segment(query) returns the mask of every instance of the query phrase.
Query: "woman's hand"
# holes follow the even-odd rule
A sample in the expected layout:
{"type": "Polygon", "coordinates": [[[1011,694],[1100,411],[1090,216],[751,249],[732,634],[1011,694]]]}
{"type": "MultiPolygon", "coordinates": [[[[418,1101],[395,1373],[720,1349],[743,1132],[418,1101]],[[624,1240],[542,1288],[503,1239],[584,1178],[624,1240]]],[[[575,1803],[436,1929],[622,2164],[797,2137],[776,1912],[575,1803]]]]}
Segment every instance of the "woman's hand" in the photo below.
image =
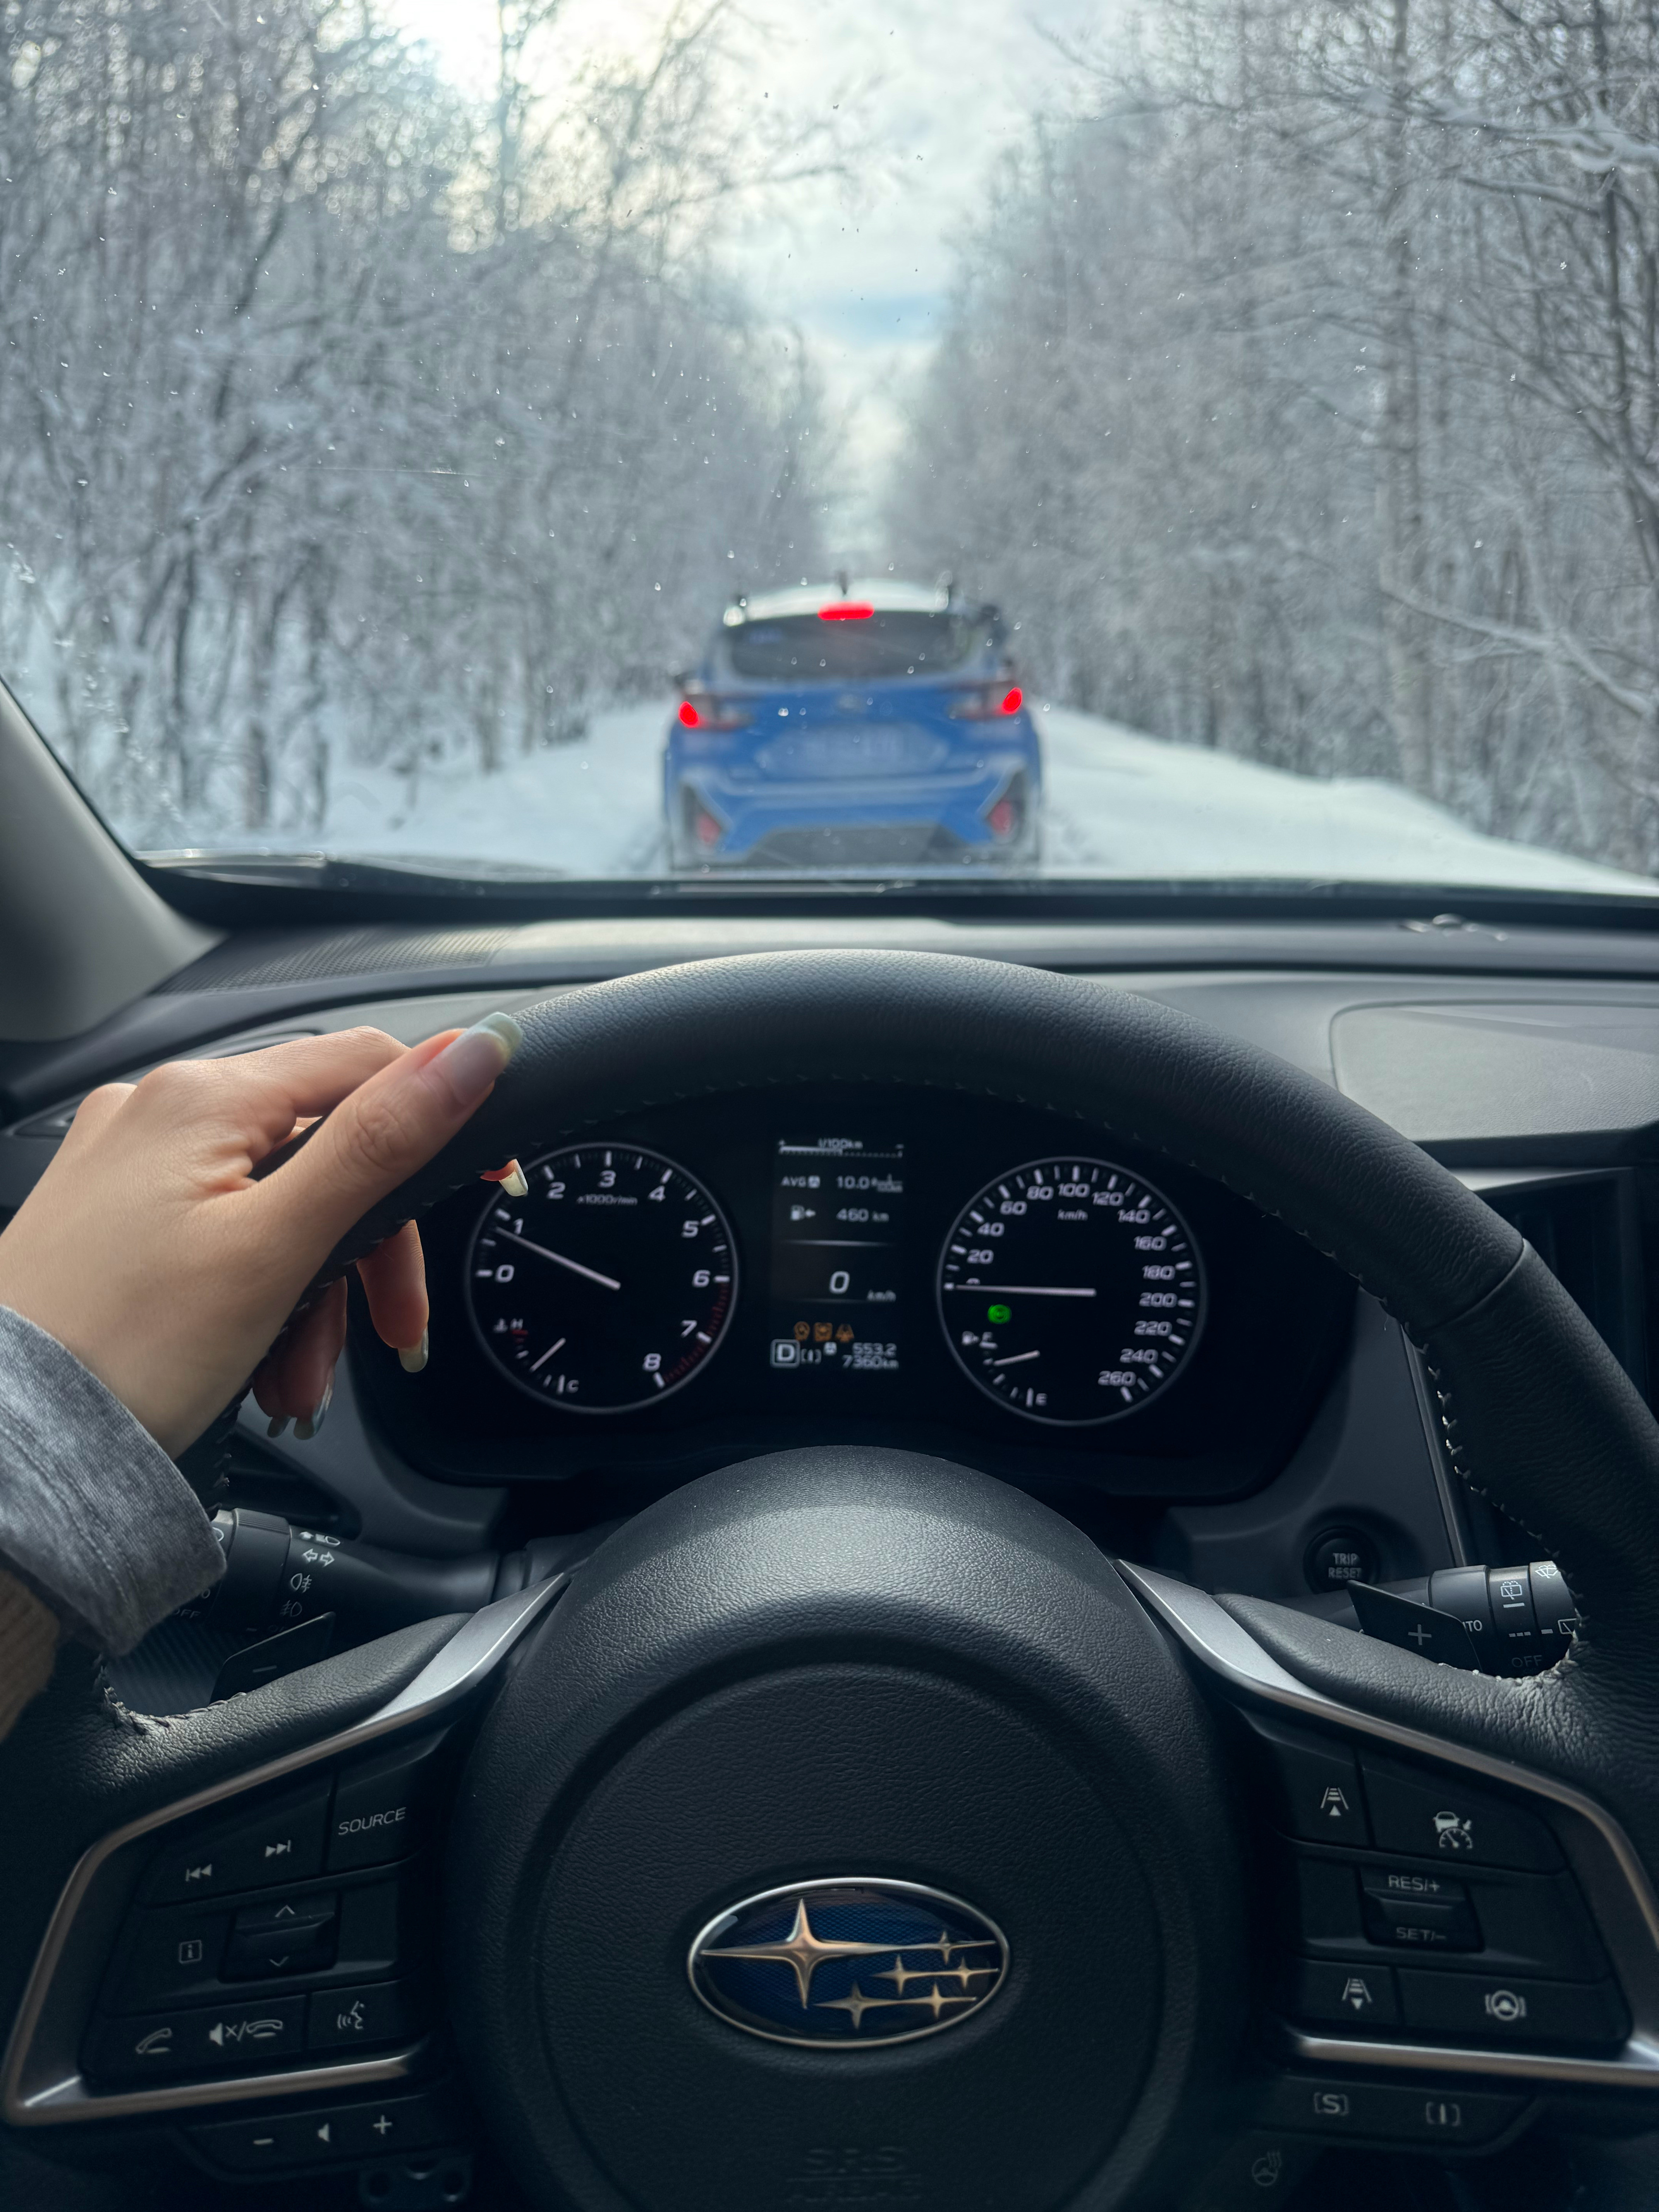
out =
{"type": "MultiPolygon", "coordinates": [[[[0,1299],[72,1351],[174,1456],[198,1437],[251,1374],[261,1408],[276,1417],[320,1421],[345,1331],[345,1283],[338,1283],[271,1349],[296,1301],[334,1246],[363,1213],[432,1158],[482,1103],[522,1038],[516,1024],[497,1013],[465,1032],[447,1032],[410,1049],[368,1027],[301,1041],[228,1060],[173,1062],[132,1085],[107,1085],[85,1099],[57,1157],[0,1238],[0,1299]],[[327,1115],[310,1140],[261,1181],[253,1168],[307,1122],[327,1115]]],[[[358,1265],[377,1332],[413,1366],[423,1364],[428,1305],[419,1236],[412,1223],[358,1265]]]]}

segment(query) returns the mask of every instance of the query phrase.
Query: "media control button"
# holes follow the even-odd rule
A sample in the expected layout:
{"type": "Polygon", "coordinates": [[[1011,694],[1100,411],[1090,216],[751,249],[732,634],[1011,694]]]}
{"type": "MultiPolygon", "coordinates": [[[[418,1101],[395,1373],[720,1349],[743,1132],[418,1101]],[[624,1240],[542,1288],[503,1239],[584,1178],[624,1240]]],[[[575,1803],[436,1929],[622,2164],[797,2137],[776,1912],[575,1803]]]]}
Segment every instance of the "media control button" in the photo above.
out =
{"type": "Polygon", "coordinates": [[[1360,2027],[1398,2025],[1401,2014],[1395,1975],[1391,1967],[1302,1960],[1296,1963],[1292,1999],[1293,2010],[1298,2018],[1360,2027]]]}
{"type": "Polygon", "coordinates": [[[1366,1754],[1362,1760],[1366,1796],[1377,1846],[1431,1860],[1449,1868],[1480,1863],[1548,1872],[1561,1865],[1560,1855],[1548,1827],[1538,1816],[1498,1796],[1465,1784],[1460,1777],[1400,1765],[1366,1754]]]}
{"type": "Polygon", "coordinates": [[[444,1773],[444,1737],[440,1734],[345,1766],[339,1778],[331,1823],[327,1862],[331,1873],[382,1863],[410,1855],[427,1838],[437,1810],[444,1773]]]}
{"type": "Polygon", "coordinates": [[[155,1900],[189,1900],[305,1880],[321,1870],[331,1783],[325,1778],[191,1829],[187,1835],[166,1838],[158,1850],[149,1877],[146,1894],[155,1900]]]}
{"type": "Polygon", "coordinates": [[[304,2114],[259,2115],[252,2118],[197,2127],[190,2130],[192,2145],[213,2166],[241,2176],[301,2166],[398,2154],[455,2140],[455,2130],[433,2098],[416,2094],[320,2108],[304,2114]]]}
{"type": "Polygon", "coordinates": [[[314,2132],[319,2122],[326,2124],[325,2116],[266,2115],[190,2130],[191,2144],[212,2165],[238,2176],[257,2176],[316,2162],[331,2154],[315,2141],[314,2132]]]}
{"type": "Polygon", "coordinates": [[[310,1997],[307,2046],[313,2050],[395,2041],[413,2033],[413,2011],[405,1984],[393,1982],[325,1990],[310,1997]]]}
{"type": "Polygon", "coordinates": [[[412,2094],[352,2106],[334,2114],[336,2136],[348,2155],[382,2156],[456,2141],[457,2131],[451,2119],[429,2096],[412,2094]]]}
{"type": "Polygon", "coordinates": [[[1316,1735],[1295,1730],[1252,1713],[1247,1717],[1249,1727],[1270,1758],[1276,1783],[1276,1808],[1280,1823],[1291,1834],[1308,1840],[1364,1844],[1370,1841],[1365,1800],[1356,1761],[1352,1753],[1316,1735]]]}
{"type": "Polygon", "coordinates": [[[244,1907],[235,1914],[223,1970],[227,1980],[251,1980],[325,1971],[334,1963],[337,1923],[337,1897],[331,1892],[309,1897],[286,1898],[277,1902],[244,1907]]]}
{"type": "Polygon", "coordinates": [[[94,2029],[87,2048],[86,2069],[97,2080],[129,2083],[229,2069],[252,2071],[292,2057],[302,2049],[304,2000],[296,1996],[107,2021],[94,2029]]]}
{"type": "Polygon", "coordinates": [[[1519,2118],[1525,2106],[1522,2097],[1454,2087],[1437,2089],[1357,2081],[1347,2078],[1291,2075],[1273,2082],[1258,2114],[1258,2124],[1277,2125],[1289,2131],[1334,2140],[1347,2139],[1431,2144],[1450,2149],[1490,2144],[1519,2118]]]}
{"type": "Polygon", "coordinates": [[[1628,2031],[1628,2015],[1613,1984],[1581,1984],[1484,1975],[1401,1970],[1400,1979],[1404,2021],[1409,2027],[1443,2036],[1505,2042],[1611,2045],[1622,2041],[1628,2031]]]}

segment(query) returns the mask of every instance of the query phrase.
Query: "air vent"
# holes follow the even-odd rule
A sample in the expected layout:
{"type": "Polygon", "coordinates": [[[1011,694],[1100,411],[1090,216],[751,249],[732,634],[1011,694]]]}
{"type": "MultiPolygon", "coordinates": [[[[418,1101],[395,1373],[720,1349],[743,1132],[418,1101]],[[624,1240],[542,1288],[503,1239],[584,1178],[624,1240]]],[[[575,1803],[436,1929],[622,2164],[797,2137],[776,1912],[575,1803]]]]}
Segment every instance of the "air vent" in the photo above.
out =
{"type": "Polygon", "coordinates": [[[1638,1197],[1633,1170],[1623,1169],[1547,1173],[1531,1179],[1495,1174],[1490,1181],[1474,1175],[1464,1176],[1487,1204],[1517,1227],[1578,1304],[1640,1389],[1648,1394],[1643,1257],[1638,1197]]]}

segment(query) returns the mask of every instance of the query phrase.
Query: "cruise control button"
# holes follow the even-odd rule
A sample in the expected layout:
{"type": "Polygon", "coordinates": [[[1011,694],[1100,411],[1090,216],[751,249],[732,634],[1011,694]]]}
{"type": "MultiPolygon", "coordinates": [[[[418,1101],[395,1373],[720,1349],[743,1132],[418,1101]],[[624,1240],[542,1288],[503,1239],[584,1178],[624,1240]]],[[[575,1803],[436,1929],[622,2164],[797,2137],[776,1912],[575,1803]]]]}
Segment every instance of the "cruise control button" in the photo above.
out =
{"type": "Polygon", "coordinates": [[[302,2047],[304,1999],[294,1997],[111,2021],[95,2027],[88,2044],[86,2069],[97,2079],[126,2081],[230,2069],[254,2069],[296,2054],[302,2047]]]}
{"type": "Polygon", "coordinates": [[[1401,2016],[1395,1973],[1389,1967],[1334,1964],[1303,1960],[1297,1963],[1292,1999],[1293,2009],[1297,2018],[1353,2026],[1397,2025],[1401,2016]]]}
{"type": "Polygon", "coordinates": [[[1369,1894],[1393,1901],[1401,1899],[1431,1900],[1449,1904],[1467,1903],[1469,1893],[1464,1882],[1416,1869],[1366,1866],[1360,1869],[1361,1887],[1369,1894]]]}
{"type": "Polygon", "coordinates": [[[1377,1846],[1449,1864],[1480,1863],[1533,1870],[1553,1870],[1562,1863],[1553,1837],[1542,1820],[1502,1797],[1465,1785],[1460,1778],[1395,1764],[1367,1754],[1362,1759],[1365,1792],[1377,1846]]]}
{"type": "Polygon", "coordinates": [[[307,2045],[314,2049],[398,2040],[412,2032],[412,2011],[405,1984],[397,1982],[320,1991],[311,1997],[307,2045]]]}
{"type": "Polygon", "coordinates": [[[192,1829],[188,1835],[163,1841],[148,1878],[147,1896],[158,1900],[185,1900],[304,1880],[321,1870],[330,1792],[329,1779],[320,1778],[305,1787],[192,1829]]]}
{"type": "Polygon", "coordinates": [[[1370,1941],[1393,1947],[1467,1951],[1481,1948],[1481,1933],[1468,1902],[1374,1894],[1367,1882],[1362,1899],[1364,1925],[1370,1941]]]}
{"type": "Polygon", "coordinates": [[[1353,1753],[1315,1735],[1302,1733],[1252,1713],[1246,1717],[1252,1731],[1269,1754],[1277,1783],[1277,1808],[1282,1826],[1303,1839],[1364,1844],[1370,1841],[1364,1796],[1353,1753]]]}
{"type": "Polygon", "coordinates": [[[331,1892],[319,1896],[284,1899],[278,1903],[245,1907],[235,1915],[223,1970],[227,1980],[251,1980],[325,1970],[334,1963],[337,1923],[337,1896],[331,1892]]]}
{"type": "Polygon", "coordinates": [[[1402,1970],[1399,1976],[1405,2022],[1411,2027],[1443,2036],[1530,2043],[1617,2044],[1628,2033],[1628,2015],[1613,1983],[1583,1984],[1402,1970]]]}
{"type": "Polygon", "coordinates": [[[1447,2149],[1491,2143],[1513,2124],[1524,2108],[1522,2097],[1453,2087],[1430,2089],[1358,2081],[1334,2077],[1292,2075],[1273,2083],[1259,2115],[1259,2122],[1330,2140],[1349,2139],[1437,2144],[1447,2149]]]}
{"type": "Polygon", "coordinates": [[[444,1737],[439,1735],[346,1766],[339,1776],[327,1849],[330,1872],[386,1863],[410,1855],[425,1840],[435,1815],[444,1771],[444,1737]]]}

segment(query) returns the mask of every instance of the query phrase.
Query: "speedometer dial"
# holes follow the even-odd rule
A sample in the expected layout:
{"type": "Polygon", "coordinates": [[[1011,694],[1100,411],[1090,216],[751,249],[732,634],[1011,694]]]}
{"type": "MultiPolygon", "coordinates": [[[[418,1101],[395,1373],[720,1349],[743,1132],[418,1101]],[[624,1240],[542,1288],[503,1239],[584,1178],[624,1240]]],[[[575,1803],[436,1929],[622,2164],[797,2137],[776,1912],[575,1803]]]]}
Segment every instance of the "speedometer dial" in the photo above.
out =
{"type": "Polygon", "coordinates": [[[731,1232],[719,1206],[700,1182],[664,1156],[638,1147],[611,1145],[566,1148],[529,1164],[527,1196],[492,1198],[474,1234],[466,1264],[469,1309],[486,1353],[514,1383],[544,1403],[588,1414],[619,1413],[654,1404],[688,1382],[719,1346],[735,1307],[738,1269],[731,1232]]]}
{"type": "Polygon", "coordinates": [[[1133,1412],[1167,1387],[1192,1354],[1205,1318],[1205,1291],[1200,1255],[1173,1205],[1151,1184],[1110,1162],[1072,1157],[1028,1163],[990,1183],[963,1208],[946,1239],[939,1266],[939,1292],[943,1322],[954,1353],[971,1379],[996,1401],[1031,1419],[1058,1425],[1097,1424],[1133,1412]]]}

